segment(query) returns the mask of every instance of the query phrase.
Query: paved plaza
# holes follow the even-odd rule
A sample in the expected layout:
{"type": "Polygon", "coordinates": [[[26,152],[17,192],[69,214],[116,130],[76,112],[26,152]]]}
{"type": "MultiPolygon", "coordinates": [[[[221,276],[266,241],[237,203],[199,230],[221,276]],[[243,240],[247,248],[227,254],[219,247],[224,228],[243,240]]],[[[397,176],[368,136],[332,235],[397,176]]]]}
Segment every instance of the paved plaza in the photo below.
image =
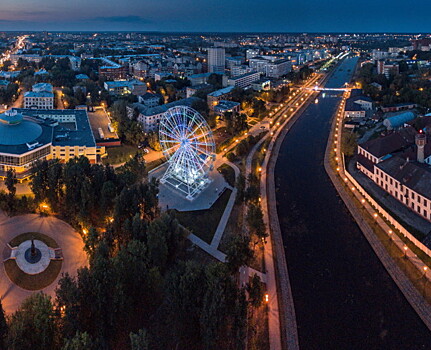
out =
{"type": "MultiPolygon", "coordinates": [[[[68,273],[75,277],[78,268],[88,265],[87,256],[83,249],[84,245],[81,236],[69,225],[63,221],[51,216],[43,217],[36,214],[31,214],[9,217],[0,211],[0,251],[4,250],[12,239],[21,234],[29,232],[39,232],[54,239],[62,250],[63,258],[62,267],[60,273],[53,283],[41,291],[53,297],[55,296],[55,289],[62,273],[68,273]]],[[[6,313],[14,312],[22,302],[26,298],[35,292],[22,289],[11,282],[6,274],[3,263],[0,269],[0,295],[3,307],[6,313]]],[[[40,242],[36,240],[35,243],[36,247],[41,248],[40,242]]]]}
{"type": "MultiPolygon", "coordinates": [[[[211,181],[207,187],[199,194],[198,194],[194,200],[188,200],[184,194],[177,190],[172,186],[168,184],[160,184],[159,189],[159,204],[162,210],[171,209],[176,209],[180,211],[188,211],[209,209],[222,193],[224,189],[228,186],[222,174],[217,171],[217,165],[215,165],[213,170],[208,174],[211,181]]],[[[149,177],[160,179],[163,175],[168,167],[168,163],[164,163],[163,165],[155,169],[149,173],[149,177]]]]}
{"type": "Polygon", "coordinates": [[[27,261],[25,254],[31,248],[32,242],[28,240],[21,243],[16,249],[15,260],[16,258],[16,263],[21,270],[26,273],[32,275],[38,274],[44,271],[49,265],[51,261],[51,249],[43,242],[38,240],[34,240],[35,249],[40,252],[40,260],[34,263],[31,263],[27,261]]]}

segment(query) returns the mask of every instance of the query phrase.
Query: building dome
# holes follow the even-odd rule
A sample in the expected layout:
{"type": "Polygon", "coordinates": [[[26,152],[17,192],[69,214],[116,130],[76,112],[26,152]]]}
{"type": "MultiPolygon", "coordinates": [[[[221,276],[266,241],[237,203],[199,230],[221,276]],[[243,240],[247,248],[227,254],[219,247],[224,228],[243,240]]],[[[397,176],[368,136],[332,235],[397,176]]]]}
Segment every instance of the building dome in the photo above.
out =
{"type": "Polygon", "coordinates": [[[23,120],[23,115],[14,111],[8,111],[0,115],[0,145],[17,145],[34,142],[42,133],[42,127],[36,123],[31,121],[23,120]]]}

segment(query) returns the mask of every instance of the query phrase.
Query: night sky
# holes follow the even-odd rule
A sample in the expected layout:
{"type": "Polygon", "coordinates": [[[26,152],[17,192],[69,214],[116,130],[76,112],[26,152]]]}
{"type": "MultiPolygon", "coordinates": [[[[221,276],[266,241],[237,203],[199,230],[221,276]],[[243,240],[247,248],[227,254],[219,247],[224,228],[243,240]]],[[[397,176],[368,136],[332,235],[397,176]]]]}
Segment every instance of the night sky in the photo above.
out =
{"type": "Polygon", "coordinates": [[[431,0],[364,0],[360,1],[344,0],[258,0],[107,0],[0,0],[0,30],[88,30],[137,31],[242,32],[431,32],[429,17],[431,6],[431,0]]]}

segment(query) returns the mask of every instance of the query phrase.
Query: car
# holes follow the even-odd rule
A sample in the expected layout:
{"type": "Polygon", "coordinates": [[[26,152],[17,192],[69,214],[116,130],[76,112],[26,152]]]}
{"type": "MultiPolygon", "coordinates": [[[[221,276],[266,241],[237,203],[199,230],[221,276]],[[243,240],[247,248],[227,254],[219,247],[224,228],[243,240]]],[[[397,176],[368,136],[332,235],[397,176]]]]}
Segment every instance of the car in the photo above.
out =
{"type": "Polygon", "coordinates": [[[262,129],[263,129],[267,128],[264,126],[259,127],[262,129]]]}

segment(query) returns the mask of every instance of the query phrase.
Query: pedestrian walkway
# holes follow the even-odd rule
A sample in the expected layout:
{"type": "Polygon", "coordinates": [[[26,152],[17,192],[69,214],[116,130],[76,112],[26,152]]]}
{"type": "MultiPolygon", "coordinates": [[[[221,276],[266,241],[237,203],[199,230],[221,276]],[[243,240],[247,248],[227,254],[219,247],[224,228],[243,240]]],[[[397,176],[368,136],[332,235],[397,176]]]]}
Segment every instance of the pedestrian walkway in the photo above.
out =
{"type": "MultiPolygon", "coordinates": [[[[55,296],[55,290],[58,281],[61,277],[62,273],[68,273],[72,276],[77,275],[77,269],[88,265],[88,261],[87,256],[84,250],[84,244],[80,235],[69,225],[63,221],[51,216],[43,217],[36,214],[31,214],[9,217],[4,213],[0,211],[0,249],[3,250],[11,240],[22,233],[33,232],[39,232],[54,239],[62,250],[64,258],[60,273],[52,284],[41,290],[45,293],[53,297],[55,296]]],[[[0,295],[3,307],[6,313],[12,313],[18,308],[25,299],[35,292],[22,289],[10,281],[5,272],[4,266],[0,270],[0,295]]]]}
{"type": "MultiPolygon", "coordinates": [[[[330,154],[333,148],[332,143],[335,137],[338,144],[341,144],[341,132],[336,132],[343,127],[341,118],[334,118],[334,126],[331,131],[328,141],[324,163],[325,169],[343,201],[362,231],[378,257],[386,269],[393,280],[427,327],[431,330],[431,307],[412,282],[400,268],[379,239],[367,220],[364,219],[364,214],[355,204],[347,191],[345,185],[353,190],[354,196],[358,199],[365,209],[367,214],[374,218],[375,222],[382,230],[388,234],[388,238],[397,245],[400,251],[400,256],[410,260],[418,269],[422,269],[423,263],[418,258],[390,228],[365,199],[352,185],[345,176],[343,167],[336,168],[339,170],[340,178],[331,167],[330,162],[330,154]]],[[[341,161],[342,157],[341,150],[337,147],[333,149],[336,153],[337,159],[341,161]]]]}

